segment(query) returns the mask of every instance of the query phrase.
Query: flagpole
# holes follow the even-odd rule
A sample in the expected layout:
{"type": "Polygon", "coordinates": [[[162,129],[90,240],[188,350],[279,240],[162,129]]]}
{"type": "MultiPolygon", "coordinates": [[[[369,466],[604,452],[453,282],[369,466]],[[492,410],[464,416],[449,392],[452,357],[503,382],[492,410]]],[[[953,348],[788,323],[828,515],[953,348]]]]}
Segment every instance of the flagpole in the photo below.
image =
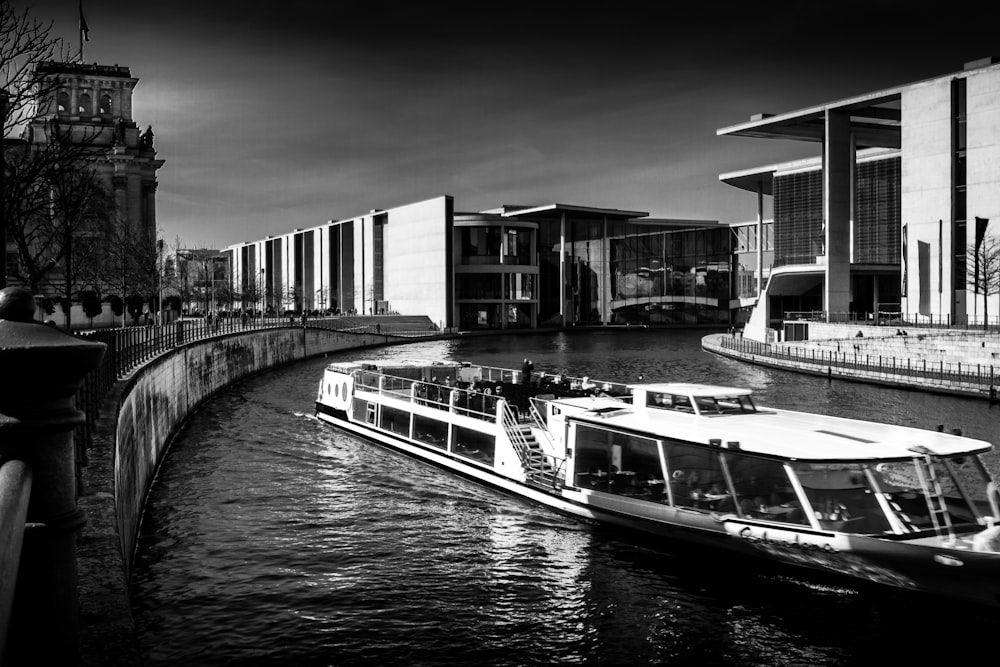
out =
{"type": "Polygon", "coordinates": [[[84,64],[84,43],[89,37],[88,33],[89,31],[83,12],[82,5],[82,0],[79,0],[79,6],[78,4],[79,14],[78,23],[80,43],[80,63],[84,64]]]}

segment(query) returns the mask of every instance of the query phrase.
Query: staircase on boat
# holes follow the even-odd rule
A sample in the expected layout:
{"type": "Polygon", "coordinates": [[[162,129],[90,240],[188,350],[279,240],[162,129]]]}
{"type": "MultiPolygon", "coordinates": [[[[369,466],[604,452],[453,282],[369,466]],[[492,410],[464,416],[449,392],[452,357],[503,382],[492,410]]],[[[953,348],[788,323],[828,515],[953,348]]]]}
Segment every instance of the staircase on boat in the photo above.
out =
{"type": "Polygon", "coordinates": [[[519,457],[528,483],[534,486],[548,490],[561,488],[563,481],[562,476],[565,460],[545,453],[532,430],[532,425],[541,426],[544,432],[544,424],[539,423],[539,415],[532,405],[531,419],[523,420],[518,418],[506,403],[503,408],[503,426],[519,457]]]}

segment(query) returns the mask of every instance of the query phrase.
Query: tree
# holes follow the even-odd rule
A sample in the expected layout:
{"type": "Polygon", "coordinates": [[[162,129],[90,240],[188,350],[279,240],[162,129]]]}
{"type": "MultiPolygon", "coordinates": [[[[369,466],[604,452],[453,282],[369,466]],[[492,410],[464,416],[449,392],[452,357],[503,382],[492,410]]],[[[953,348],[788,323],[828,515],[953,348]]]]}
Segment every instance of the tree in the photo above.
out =
{"type": "Polygon", "coordinates": [[[98,293],[93,290],[82,290],[79,295],[84,313],[90,320],[90,325],[93,326],[93,318],[99,315],[103,312],[103,307],[98,293]]]}
{"type": "Polygon", "coordinates": [[[35,115],[38,96],[53,92],[57,86],[57,82],[42,83],[36,78],[35,68],[38,63],[56,60],[68,61],[71,57],[68,45],[60,38],[53,35],[53,21],[45,22],[31,14],[30,10],[16,10],[8,0],[0,0],[0,85],[9,95],[7,112],[3,120],[3,136],[17,136],[31,118],[35,115]],[[50,85],[52,90],[39,89],[39,85],[50,85]]]}
{"type": "MultiPolygon", "coordinates": [[[[52,36],[52,22],[46,24],[26,11],[15,10],[7,0],[0,0],[0,81],[11,96],[3,121],[4,136],[20,134],[26,141],[4,152],[3,170],[4,250],[7,242],[14,242],[18,260],[6,268],[4,279],[9,276],[37,294],[45,289],[50,295],[61,291],[63,300],[73,300],[75,285],[87,282],[96,284],[89,274],[101,263],[101,221],[114,211],[114,202],[105,184],[94,168],[95,160],[104,159],[106,149],[96,144],[100,130],[75,131],[54,117],[42,121],[38,111],[51,108],[63,80],[43,67],[57,60],[69,61],[67,49],[63,41],[52,36]]],[[[70,327],[69,308],[65,311],[65,326],[70,327]]]]}
{"type": "Polygon", "coordinates": [[[967,267],[970,282],[973,286],[974,294],[983,294],[983,321],[984,329],[988,328],[989,316],[988,312],[989,296],[1000,293],[1000,238],[996,234],[988,235],[984,234],[981,241],[978,245],[970,245],[967,251],[967,267]]]}

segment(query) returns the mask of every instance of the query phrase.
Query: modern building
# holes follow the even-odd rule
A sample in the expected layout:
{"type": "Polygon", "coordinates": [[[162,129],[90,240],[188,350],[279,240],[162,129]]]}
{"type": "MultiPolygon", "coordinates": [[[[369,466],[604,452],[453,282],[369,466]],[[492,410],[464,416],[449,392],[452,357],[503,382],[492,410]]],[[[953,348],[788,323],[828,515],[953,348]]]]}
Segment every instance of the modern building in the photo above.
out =
{"type": "Polygon", "coordinates": [[[470,330],[575,326],[585,324],[730,323],[734,306],[731,230],[715,221],[653,219],[644,212],[553,203],[542,205],[507,205],[480,212],[455,212],[453,197],[444,195],[428,200],[363,215],[225,248],[232,268],[233,291],[240,309],[270,312],[305,311],[377,314],[383,313],[424,314],[443,327],[470,330]]]}
{"type": "MultiPolygon", "coordinates": [[[[717,130],[718,136],[767,138],[816,143],[818,152],[814,158],[721,174],[720,181],[756,195],[758,235],[764,234],[764,197],[770,197],[773,214],[773,265],[743,335],[762,341],[781,337],[785,321],[811,318],[829,321],[890,319],[911,322],[969,324],[983,320],[984,303],[973,258],[990,224],[1000,218],[1000,66],[995,58],[967,63],[963,71],[781,114],[755,114],[750,121],[717,130]]],[[[990,312],[996,313],[997,296],[990,293],[990,312]]]]}

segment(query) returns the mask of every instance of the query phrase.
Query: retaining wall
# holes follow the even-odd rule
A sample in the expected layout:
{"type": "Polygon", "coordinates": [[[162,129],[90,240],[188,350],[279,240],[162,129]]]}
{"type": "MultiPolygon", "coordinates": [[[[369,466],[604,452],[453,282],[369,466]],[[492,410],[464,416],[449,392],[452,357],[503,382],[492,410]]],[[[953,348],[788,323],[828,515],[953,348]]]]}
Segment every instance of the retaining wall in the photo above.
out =
{"type": "Polygon", "coordinates": [[[140,665],[136,631],[131,612],[128,584],[145,497],[173,436],[196,407],[220,389],[260,371],[333,351],[413,341],[372,334],[355,334],[315,329],[288,327],[221,336],[178,347],[137,369],[131,376],[118,382],[100,414],[86,472],[88,494],[79,500],[88,520],[77,541],[81,615],[82,665],[140,665]]]}
{"type": "Polygon", "coordinates": [[[941,362],[968,365],[1000,366],[1000,332],[990,331],[925,329],[889,326],[858,326],[809,322],[809,340],[781,343],[780,345],[858,353],[889,358],[923,360],[929,363],[941,362]],[[855,337],[858,331],[862,331],[863,337],[855,337]],[[896,335],[904,330],[907,335],[896,335]]]}

